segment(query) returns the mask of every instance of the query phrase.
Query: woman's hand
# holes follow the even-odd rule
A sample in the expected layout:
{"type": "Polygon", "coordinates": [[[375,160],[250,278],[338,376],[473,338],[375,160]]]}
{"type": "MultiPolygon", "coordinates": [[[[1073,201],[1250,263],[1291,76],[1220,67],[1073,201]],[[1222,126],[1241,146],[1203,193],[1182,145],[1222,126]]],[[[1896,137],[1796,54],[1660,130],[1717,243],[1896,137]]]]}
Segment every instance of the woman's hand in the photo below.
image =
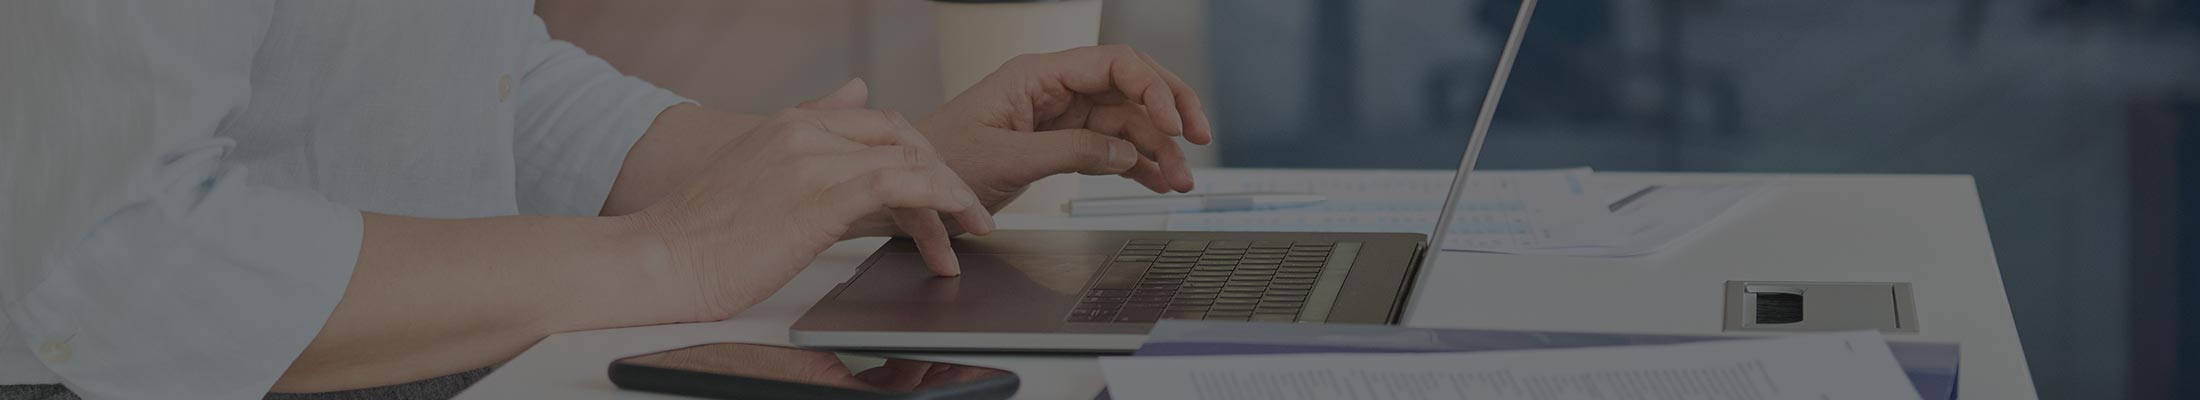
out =
{"type": "Polygon", "coordinates": [[[655,264],[674,269],[667,275],[689,279],[667,287],[691,287],[701,303],[696,320],[716,320],[729,317],[773,294],[823,250],[847,235],[851,222],[885,208],[921,220],[900,225],[915,236],[945,239],[948,234],[938,213],[950,214],[962,229],[981,234],[992,231],[992,218],[968,186],[937,156],[928,140],[896,113],[864,109],[788,109],[716,151],[687,185],[631,217],[634,227],[663,244],[665,260],[655,264]]]}
{"type": "Polygon", "coordinates": [[[1211,125],[1198,95],[1172,72],[1160,66],[1148,56],[1126,46],[1112,45],[1072,49],[1053,53],[1024,55],[1014,58],[916,124],[933,142],[948,165],[957,171],[989,209],[999,209],[1031,183],[1051,175],[1074,172],[1095,175],[1123,175],[1158,193],[1193,189],[1193,181],[1175,137],[1180,136],[1197,145],[1212,142],[1211,125]]]}

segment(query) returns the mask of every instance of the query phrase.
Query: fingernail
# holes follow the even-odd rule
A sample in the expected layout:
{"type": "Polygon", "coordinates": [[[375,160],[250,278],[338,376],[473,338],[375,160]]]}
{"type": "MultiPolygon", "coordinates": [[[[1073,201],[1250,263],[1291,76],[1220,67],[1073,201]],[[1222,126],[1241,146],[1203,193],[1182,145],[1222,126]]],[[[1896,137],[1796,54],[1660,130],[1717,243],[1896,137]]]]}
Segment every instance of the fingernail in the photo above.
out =
{"type": "Polygon", "coordinates": [[[1136,166],[1139,160],[1137,150],[1132,144],[1126,141],[1116,140],[1111,142],[1106,166],[1108,171],[1126,171],[1136,166]]]}
{"type": "Polygon", "coordinates": [[[832,98],[841,98],[854,96],[858,96],[867,91],[867,85],[863,79],[859,78],[853,78],[838,88],[827,97],[832,98]]]}

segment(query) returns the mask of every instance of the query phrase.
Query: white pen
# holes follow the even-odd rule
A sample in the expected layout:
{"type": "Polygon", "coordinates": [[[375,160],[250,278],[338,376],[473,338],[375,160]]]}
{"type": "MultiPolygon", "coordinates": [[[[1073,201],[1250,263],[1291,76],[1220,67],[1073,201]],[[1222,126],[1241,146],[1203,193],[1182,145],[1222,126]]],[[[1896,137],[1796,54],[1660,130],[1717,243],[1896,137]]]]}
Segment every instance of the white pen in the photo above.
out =
{"type": "Polygon", "coordinates": [[[1260,210],[1317,204],[1326,201],[1326,197],[1320,195],[1293,193],[1221,193],[1217,194],[1119,197],[1074,199],[1063,206],[1064,211],[1073,216],[1088,216],[1233,211],[1260,210]]]}

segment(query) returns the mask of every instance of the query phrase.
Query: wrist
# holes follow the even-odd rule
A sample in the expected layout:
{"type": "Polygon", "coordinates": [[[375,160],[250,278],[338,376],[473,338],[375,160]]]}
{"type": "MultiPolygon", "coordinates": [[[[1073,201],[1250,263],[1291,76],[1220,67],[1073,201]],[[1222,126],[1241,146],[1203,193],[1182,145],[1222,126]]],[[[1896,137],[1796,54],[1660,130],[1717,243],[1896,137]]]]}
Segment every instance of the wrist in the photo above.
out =
{"type": "Polygon", "coordinates": [[[576,218],[566,235],[575,262],[565,263],[567,270],[553,272],[563,275],[567,284],[551,295],[563,300],[554,306],[548,328],[552,333],[693,321],[693,276],[691,269],[683,266],[648,211],[623,216],[576,218]]]}

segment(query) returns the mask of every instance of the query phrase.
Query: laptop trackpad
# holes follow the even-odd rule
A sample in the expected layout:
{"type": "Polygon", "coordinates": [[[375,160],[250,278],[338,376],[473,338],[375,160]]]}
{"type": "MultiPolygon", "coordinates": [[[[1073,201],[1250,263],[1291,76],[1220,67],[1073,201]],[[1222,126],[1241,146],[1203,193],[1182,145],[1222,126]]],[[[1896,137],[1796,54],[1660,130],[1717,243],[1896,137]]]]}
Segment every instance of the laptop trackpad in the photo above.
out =
{"type": "Polygon", "coordinates": [[[881,255],[876,264],[848,285],[836,299],[847,301],[865,301],[951,303],[1047,302],[1052,299],[1074,299],[1093,275],[1104,266],[1107,255],[982,254],[959,254],[963,275],[956,277],[939,277],[926,268],[920,256],[914,253],[889,253],[881,255]]]}

